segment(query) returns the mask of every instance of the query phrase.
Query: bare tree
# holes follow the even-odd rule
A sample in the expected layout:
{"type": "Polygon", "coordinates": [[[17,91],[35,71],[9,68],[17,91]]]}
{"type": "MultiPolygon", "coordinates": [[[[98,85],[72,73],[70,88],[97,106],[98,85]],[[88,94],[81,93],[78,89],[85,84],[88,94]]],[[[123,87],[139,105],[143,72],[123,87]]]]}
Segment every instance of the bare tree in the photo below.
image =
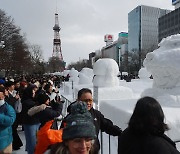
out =
{"type": "Polygon", "coordinates": [[[6,71],[6,75],[13,74],[11,75],[18,74],[28,74],[33,73],[34,65],[39,60],[42,54],[40,51],[40,48],[37,46],[34,47],[36,52],[34,52],[34,56],[33,57],[30,53],[29,47],[27,44],[25,36],[23,36],[20,34],[20,30],[22,30],[14,24],[14,20],[10,17],[12,16],[7,16],[5,12],[2,10],[0,10],[0,41],[4,40],[5,47],[2,49],[0,49],[0,55],[1,59],[0,64],[0,70],[4,70],[6,71]]]}
{"type": "Polygon", "coordinates": [[[83,60],[69,64],[67,68],[69,69],[74,68],[78,71],[79,71],[83,70],[81,69],[85,67],[91,68],[90,64],[89,66],[89,61],[85,59],[83,59],[83,60]]]}
{"type": "Polygon", "coordinates": [[[139,51],[136,49],[131,50],[133,51],[128,52],[128,62],[129,66],[128,64],[128,71],[129,69],[128,73],[132,73],[136,74],[139,70],[139,51]]]}
{"type": "Polygon", "coordinates": [[[31,57],[34,62],[38,62],[43,60],[43,54],[42,50],[40,46],[36,44],[32,45],[30,45],[30,49],[31,57]]]}
{"type": "Polygon", "coordinates": [[[65,69],[65,65],[66,63],[65,62],[60,60],[59,57],[50,57],[48,63],[49,63],[48,68],[49,72],[56,72],[63,71],[65,69]]]}
{"type": "Polygon", "coordinates": [[[5,46],[0,52],[2,60],[0,64],[0,69],[4,69],[6,71],[6,75],[10,74],[8,73],[14,74],[18,73],[22,73],[22,71],[27,65],[30,59],[30,55],[28,49],[28,48],[25,42],[25,37],[21,35],[20,34],[20,28],[18,27],[14,24],[14,20],[9,16],[8,17],[4,11],[0,10],[0,40],[2,40],[5,42],[5,46]]]}

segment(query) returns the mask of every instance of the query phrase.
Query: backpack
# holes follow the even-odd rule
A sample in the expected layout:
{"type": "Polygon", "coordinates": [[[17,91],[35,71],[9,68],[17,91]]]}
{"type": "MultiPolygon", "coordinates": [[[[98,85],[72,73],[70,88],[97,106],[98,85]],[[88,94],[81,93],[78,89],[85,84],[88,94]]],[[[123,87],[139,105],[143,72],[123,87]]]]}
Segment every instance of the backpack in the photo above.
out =
{"type": "Polygon", "coordinates": [[[19,99],[15,102],[14,106],[14,110],[15,108],[16,113],[20,113],[22,110],[22,106],[21,99],[19,99]]]}
{"type": "Polygon", "coordinates": [[[51,128],[54,122],[54,120],[53,120],[46,122],[46,124],[42,127],[41,127],[37,134],[37,142],[35,150],[35,154],[41,154],[45,152],[48,148],[49,146],[63,141],[62,138],[63,129],[57,130],[51,128]]]}

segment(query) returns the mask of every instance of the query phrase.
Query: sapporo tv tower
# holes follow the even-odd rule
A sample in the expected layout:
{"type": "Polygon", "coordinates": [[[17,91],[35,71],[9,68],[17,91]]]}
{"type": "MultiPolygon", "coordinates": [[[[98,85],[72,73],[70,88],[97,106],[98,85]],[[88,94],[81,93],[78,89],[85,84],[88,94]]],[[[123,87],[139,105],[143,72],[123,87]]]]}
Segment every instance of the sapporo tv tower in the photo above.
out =
{"type": "Polygon", "coordinates": [[[65,61],[64,63],[62,53],[61,47],[61,43],[60,34],[59,33],[61,28],[60,28],[58,19],[58,15],[59,14],[55,13],[55,24],[53,28],[54,32],[53,47],[53,54],[52,56],[57,58],[61,61],[60,62],[62,65],[60,69],[62,72],[65,68],[65,61]]]}

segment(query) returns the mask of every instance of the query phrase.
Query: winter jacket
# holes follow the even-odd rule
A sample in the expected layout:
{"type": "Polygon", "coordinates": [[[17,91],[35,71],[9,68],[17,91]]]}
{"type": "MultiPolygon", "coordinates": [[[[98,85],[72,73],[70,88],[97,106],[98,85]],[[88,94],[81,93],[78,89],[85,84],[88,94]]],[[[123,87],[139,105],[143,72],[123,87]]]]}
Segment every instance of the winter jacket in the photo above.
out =
{"type": "Polygon", "coordinates": [[[121,136],[120,138],[119,136],[118,149],[118,154],[180,154],[177,149],[176,150],[175,144],[171,139],[164,134],[160,135],[147,134],[145,135],[135,134],[127,128],[127,129],[124,130],[121,136]]]}
{"type": "Polygon", "coordinates": [[[12,96],[14,95],[10,94],[6,97],[5,96],[5,101],[9,103],[7,104],[10,104],[14,109],[15,107],[15,102],[19,99],[17,99],[14,97],[12,96]]]}
{"type": "Polygon", "coordinates": [[[39,119],[37,117],[28,115],[28,110],[36,105],[36,103],[33,99],[29,98],[30,99],[23,100],[22,103],[22,112],[21,110],[22,122],[24,124],[30,124],[28,125],[38,124],[39,123],[39,119]]]}
{"type": "Polygon", "coordinates": [[[96,129],[97,138],[95,139],[94,148],[95,153],[99,153],[98,152],[100,148],[100,144],[98,138],[99,130],[102,130],[100,131],[105,132],[110,135],[116,136],[120,136],[122,132],[122,131],[118,126],[114,125],[112,121],[104,117],[104,115],[99,111],[93,108],[92,107],[89,111],[91,114],[93,118],[95,127],[96,129]]]}
{"type": "Polygon", "coordinates": [[[26,124],[31,125],[37,124],[39,123],[39,119],[33,116],[34,117],[29,116],[28,114],[28,110],[33,107],[37,104],[34,100],[33,96],[32,91],[36,86],[34,85],[30,85],[24,90],[23,95],[21,100],[22,104],[22,109],[21,114],[22,120],[22,124],[26,124]]]}
{"type": "Polygon", "coordinates": [[[34,117],[38,118],[41,124],[41,126],[39,127],[41,127],[48,121],[52,120],[57,117],[60,116],[60,115],[62,111],[62,104],[60,103],[55,103],[55,104],[51,106],[46,106],[48,107],[44,108],[45,103],[44,106],[42,103],[42,105],[31,108],[28,112],[28,114],[32,116],[33,117],[34,117]]]}
{"type": "Polygon", "coordinates": [[[12,106],[7,103],[6,103],[1,106],[0,107],[0,151],[2,150],[12,143],[13,138],[12,135],[12,127],[11,127],[13,124],[16,118],[16,113],[12,106]]]}
{"type": "Polygon", "coordinates": [[[98,137],[99,131],[100,129],[103,132],[105,132],[110,135],[117,136],[121,135],[122,131],[118,126],[114,125],[112,121],[104,117],[104,115],[99,111],[93,108],[92,107],[89,111],[91,114],[94,120],[94,124],[96,128],[96,133],[98,137]]]}

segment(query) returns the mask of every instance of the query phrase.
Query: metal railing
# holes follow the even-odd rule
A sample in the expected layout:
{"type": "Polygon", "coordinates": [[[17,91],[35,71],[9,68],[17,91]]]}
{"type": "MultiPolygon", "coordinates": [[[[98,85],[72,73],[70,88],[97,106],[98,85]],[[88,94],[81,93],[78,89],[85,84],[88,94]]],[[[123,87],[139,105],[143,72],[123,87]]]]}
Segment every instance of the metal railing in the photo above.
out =
{"type": "Polygon", "coordinates": [[[62,115],[64,118],[67,114],[67,109],[68,107],[72,102],[62,95],[61,96],[62,101],[64,101],[63,106],[62,113],[62,115]]]}

